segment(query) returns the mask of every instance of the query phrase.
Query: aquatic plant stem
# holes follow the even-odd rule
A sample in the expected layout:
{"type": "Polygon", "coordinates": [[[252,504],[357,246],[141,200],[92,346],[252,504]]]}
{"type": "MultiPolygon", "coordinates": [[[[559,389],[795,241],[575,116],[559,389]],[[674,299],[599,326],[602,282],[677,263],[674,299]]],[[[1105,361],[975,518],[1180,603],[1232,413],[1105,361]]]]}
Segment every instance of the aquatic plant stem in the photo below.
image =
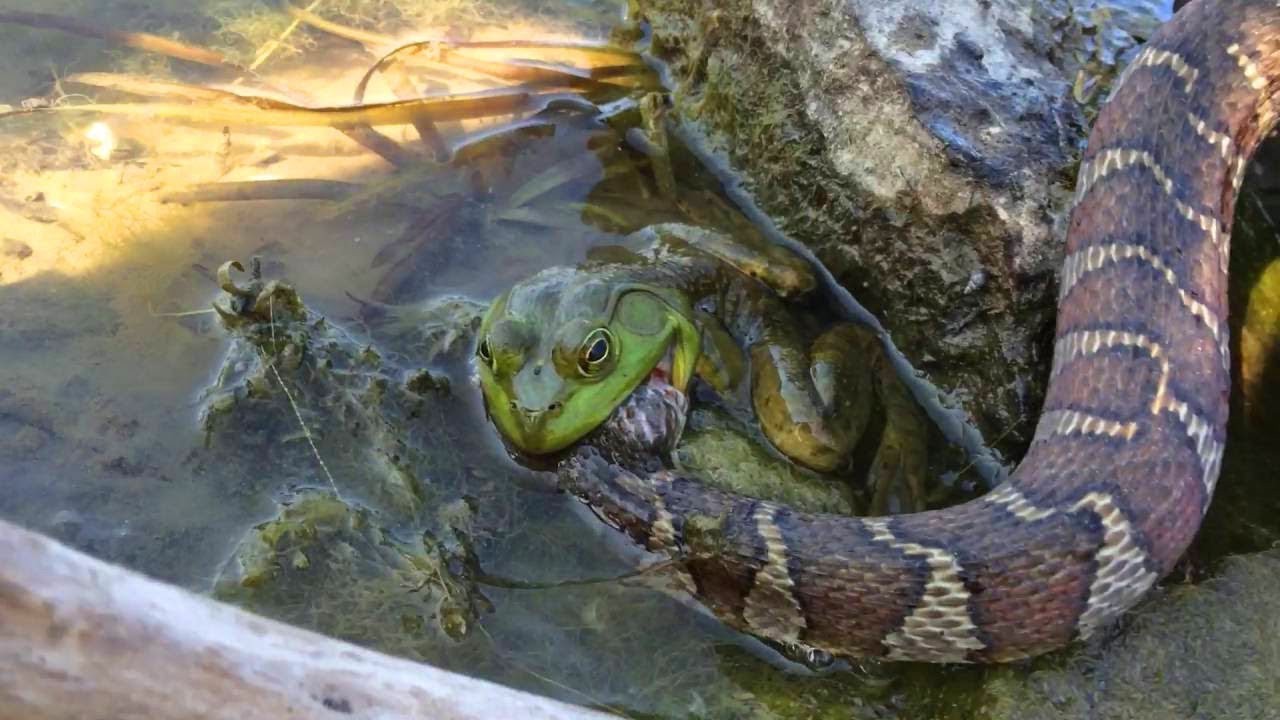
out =
{"type": "MultiPolygon", "coordinates": [[[[284,42],[302,23],[302,19],[295,16],[278,37],[270,41],[263,46],[247,69],[252,72],[262,65],[282,46],[284,42]]],[[[314,11],[322,4],[324,0],[312,0],[314,1],[304,9],[308,12],[314,11]]],[[[241,76],[232,84],[241,84],[247,76],[241,76]]]]}
{"type": "Polygon", "coordinates": [[[582,691],[540,673],[508,656],[481,623],[475,627],[486,637],[492,646],[495,654],[498,658],[518,671],[523,672],[540,681],[563,691],[573,694],[592,706],[602,709],[619,717],[630,719],[632,717],[620,709],[603,702],[582,691]]]}
{"type": "MultiPolygon", "coordinates": [[[[263,354],[263,360],[267,367],[272,373],[286,397],[306,439],[316,459],[327,479],[336,498],[343,499],[338,489],[334,478],[323,458],[292,394],[287,387],[275,366],[274,361],[269,361],[263,354]]],[[[270,297],[269,302],[269,319],[273,348],[277,347],[274,314],[274,297],[270,297]]]]}

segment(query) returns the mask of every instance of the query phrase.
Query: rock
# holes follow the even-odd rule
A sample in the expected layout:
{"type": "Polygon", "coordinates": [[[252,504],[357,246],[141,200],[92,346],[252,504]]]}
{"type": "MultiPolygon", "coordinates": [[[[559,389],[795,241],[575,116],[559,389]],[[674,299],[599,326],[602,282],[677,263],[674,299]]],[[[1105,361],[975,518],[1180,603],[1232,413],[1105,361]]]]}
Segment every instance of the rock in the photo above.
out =
{"type": "Polygon", "coordinates": [[[1119,638],[1097,640],[1082,653],[1056,656],[1038,663],[1031,675],[1017,669],[1002,669],[990,675],[986,687],[989,700],[987,718],[1028,720],[1093,717],[1163,720],[1167,718],[1275,718],[1280,702],[1280,552],[1272,551],[1227,558],[1215,578],[1201,585],[1176,587],[1136,610],[1119,638]]]}
{"type": "Polygon", "coordinates": [[[1004,436],[1003,448],[1016,453],[1029,439],[1043,393],[1065,214],[1090,107],[1073,101],[1073,89],[1092,100],[1137,39],[1116,26],[1154,27],[1153,15],[1114,16],[1100,29],[1068,3],[969,0],[882,2],[875,0],[638,0],[640,15],[653,26],[653,53],[670,64],[676,118],[745,178],[745,188],[782,231],[811,249],[841,283],[880,318],[909,358],[972,414],[988,439],[1004,436]]]}

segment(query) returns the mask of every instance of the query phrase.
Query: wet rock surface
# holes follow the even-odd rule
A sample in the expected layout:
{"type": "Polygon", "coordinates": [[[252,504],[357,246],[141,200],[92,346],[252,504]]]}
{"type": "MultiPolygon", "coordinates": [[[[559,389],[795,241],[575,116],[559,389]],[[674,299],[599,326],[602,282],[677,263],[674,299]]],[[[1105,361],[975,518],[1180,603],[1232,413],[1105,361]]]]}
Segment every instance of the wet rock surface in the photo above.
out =
{"type": "Polygon", "coordinates": [[[652,52],[670,65],[676,117],[743,176],[747,190],[785,233],[812,249],[841,283],[880,318],[911,361],[975,417],[984,434],[1015,455],[1030,437],[1043,392],[1066,208],[1089,116],[1109,78],[1155,22],[1153,11],[1101,11],[1089,3],[919,2],[740,0],[723,4],[689,0],[641,0],[639,13],[653,27],[652,52]]]}
{"type": "Polygon", "coordinates": [[[1027,676],[999,670],[987,684],[990,718],[1044,719],[1094,717],[1144,719],[1185,718],[1274,718],[1280,705],[1280,603],[1280,553],[1273,551],[1226,559],[1216,577],[1202,585],[1176,587],[1140,607],[1127,621],[1120,636],[1090,644],[1084,651],[1048,664],[1027,676]]]}

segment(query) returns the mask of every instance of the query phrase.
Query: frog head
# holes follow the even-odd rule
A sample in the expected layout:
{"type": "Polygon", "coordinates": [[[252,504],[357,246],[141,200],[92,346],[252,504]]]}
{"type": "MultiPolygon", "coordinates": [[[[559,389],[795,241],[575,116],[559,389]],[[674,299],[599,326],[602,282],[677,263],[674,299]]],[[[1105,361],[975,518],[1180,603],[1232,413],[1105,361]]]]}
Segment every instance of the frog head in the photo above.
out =
{"type": "Polygon", "coordinates": [[[503,436],[518,450],[535,456],[565,449],[603,423],[632,392],[655,373],[666,374],[666,381],[684,392],[700,353],[700,334],[691,320],[692,310],[681,293],[643,283],[611,281],[592,272],[569,268],[552,268],[516,285],[494,301],[482,320],[475,353],[481,387],[488,413],[503,436]]]}

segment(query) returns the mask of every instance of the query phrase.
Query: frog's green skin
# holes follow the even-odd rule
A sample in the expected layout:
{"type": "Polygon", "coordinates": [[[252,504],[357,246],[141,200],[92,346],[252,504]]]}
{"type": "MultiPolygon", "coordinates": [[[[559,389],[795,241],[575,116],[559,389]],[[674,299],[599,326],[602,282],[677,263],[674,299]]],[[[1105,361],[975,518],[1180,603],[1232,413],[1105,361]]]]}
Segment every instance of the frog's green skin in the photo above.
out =
{"type": "Polygon", "coordinates": [[[888,366],[873,335],[852,325],[840,325],[812,340],[784,299],[812,290],[816,282],[805,261],[786,249],[763,243],[746,246],[703,228],[672,224],[650,227],[630,239],[649,246],[638,252],[623,248],[606,248],[582,266],[550,268],[517,285],[493,302],[481,325],[477,349],[480,383],[490,415],[503,435],[520,451],[541,455],[563,450],[596,428],[654,371],[670,373],[669,383],[684,392],[695,374],[723,393],[733,389],[749,374],[752,406],[766,436],[786,457],[817,471],[842,468],[870,421],[876,401],[888,412],[880,449],[871,465],[879,480],[906,480],[916,498],[924,461],[922,419],[888,366]]]}

